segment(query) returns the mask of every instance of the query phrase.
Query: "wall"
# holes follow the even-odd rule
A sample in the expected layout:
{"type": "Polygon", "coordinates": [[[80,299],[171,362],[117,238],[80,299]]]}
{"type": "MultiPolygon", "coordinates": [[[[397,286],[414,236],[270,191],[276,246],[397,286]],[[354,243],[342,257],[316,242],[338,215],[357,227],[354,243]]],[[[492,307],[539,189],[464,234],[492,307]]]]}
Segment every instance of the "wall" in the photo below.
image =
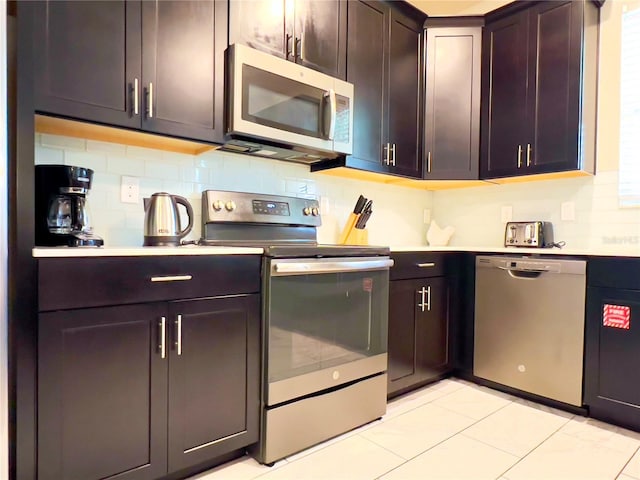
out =
{"type": "Polygon", "coordinates": [[[35,164],[64,164],[88,167],[94,170],[94,184],[89,198],[95,233],[103,237],[107,246],[136,246],[142,244],[144,212],[141,199],[138,204],[127,204],[120,201],[121,175],[134,176],[140,179],[141,197],[160,191],[186,196],[193,206],[196,218],[194,230],[187,239],[198,239],[201,233],[201,191],[209,189],[256,192],[318,198],[321,202],[323,224],[318,233],[318,240],[323,243],[335,243],[348,216],[360,193],[373,200],[373,214],[367,226],[369,233],[369,243],[397,246],[426,244],[426,226],[424,222],[424,209],[430,209],[432,193],[421,190],[345,179],[309,172],[309,166],[214,151],[195,156],[47,134],[36,134],[35,164]]]}
{"type": "Polygon", "coordinates": [[[601,10],[597,136],[597,173],[595,177],[480,187],[461,191],[435,192],[433,198],[434,218],[442,225],[453,225],[457,230],[450,244],[494,246],[501,244],[503,240],[504,225],[501,221],[501,206],[512,206],[514,220],[542,219],[553,221],[556,239],[566,241],[568,247],[587,248],[619,249],[640,251],[640,209],[619,209],[617,192],[620,119],[620,51],[621,15],[624,8],[640,8],[640,0],[628,1],[607,1],[601,10]],[[575,221],[560,221],[560,209],[563,202],[575,202],[575,221]]]}

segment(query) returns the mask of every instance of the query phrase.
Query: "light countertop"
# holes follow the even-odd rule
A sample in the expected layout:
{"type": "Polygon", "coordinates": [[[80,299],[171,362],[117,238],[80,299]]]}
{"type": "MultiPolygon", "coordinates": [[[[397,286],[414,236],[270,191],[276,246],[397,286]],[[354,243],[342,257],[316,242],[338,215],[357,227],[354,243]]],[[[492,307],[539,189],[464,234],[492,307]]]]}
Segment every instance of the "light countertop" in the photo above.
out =
{"type": "MultiPolygon", "coordinates": [[[[263,248],[245,247],[208,246],[186,245],[178,247],[106,247],[94,248],[90,247],[82,248],[56,247],[37,247],[32,250],[34,258],[79,257],[111,257],[134,256],[159,256],[192,255],[259,255],[263,254],[263,248]]],[[[491,253],[522,255],[540,254],[549,255],[600,256],[640,257],[640,246],[632,246],[605,248],[586,248],[582,249],[572,248],[528,248],[506,247],[454,246],[397,246],[390,247],[391,253],[408,252],[475,252],[480,254],[491,253]]]]}
{"type": "Polygon", "coordinates": [[[33,257],[40,258],[67,257],[109,257],[132,256],[163,256],[186,255],[239,255],[256,254],[260,255],[264,252],[262,248],[186,245],[178,247],[100,247],[81,247],[77,248],[63,247],[37,247],[32,250],[33,257]]]}
{"type": "Polygon", "coordinates": [[[390,247],[391,252],[474,252],[482,254],[485,253],[504,253],[518,255],[542,254],[547,255],[599,256],[640,257],[640,246],[585,248],[580,249],[576,248],[533,248],[511,247],[450,246],[445,246],[441,247],[431,246],[404,246],[400,247],[390,247]]]}

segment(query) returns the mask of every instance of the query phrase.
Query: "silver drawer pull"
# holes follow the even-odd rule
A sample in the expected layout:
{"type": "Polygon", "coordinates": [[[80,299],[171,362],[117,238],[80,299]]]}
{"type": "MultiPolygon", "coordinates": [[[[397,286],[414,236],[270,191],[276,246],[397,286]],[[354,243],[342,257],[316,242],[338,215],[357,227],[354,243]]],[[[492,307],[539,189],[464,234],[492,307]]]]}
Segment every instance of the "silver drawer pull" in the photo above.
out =
{"type": "Polygon", "coordinates": [[[176,275],[174,276],[161,276],[151,277],[151,282],[162,282],[183,281],[190,280],[192,279],[192,275],[176,275]]]}
{"type": "Polygon", "coordinates": [[[429,262],[425,263],[418,263],[417,266],[421,268],[424,268],[435,267],[436,264],[433,262],[429,262]]]}

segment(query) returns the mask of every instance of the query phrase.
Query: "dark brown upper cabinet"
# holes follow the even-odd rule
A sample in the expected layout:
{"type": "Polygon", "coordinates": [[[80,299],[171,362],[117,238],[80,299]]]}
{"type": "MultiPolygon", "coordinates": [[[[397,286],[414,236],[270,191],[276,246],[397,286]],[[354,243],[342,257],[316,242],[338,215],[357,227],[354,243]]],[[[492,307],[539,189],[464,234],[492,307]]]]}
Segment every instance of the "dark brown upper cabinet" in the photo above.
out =
{"type": "Polygon", "coordinates": [[[525,10],[513,11],[511,6],[500,9],[488,16],[483,38],[481,178],[493,178],[580,170],[594,174],[595,149],[596,73],[599,8],[591,2],[575,1],[542,1],[538,2],[523,2],[525,10]]]}
{"type": "Polygon", "coordinates": [[[346,56],[347,0],[298,0],[294,1],[266,0],[236,0],[230,2],[229,21],[229,44],[239,43],[300,64],[332,76],[344,79],[345,75],[346,56]]]}
{"type": "Polygon", "coordinates": [[[344,166],[360,170],[422,179],[421,130],[422,115],[421,111],[422,53],[422,26],[426,15],[403,3],[366,1],[348,1],[347,62],[347,81],[354,84],[354,127],[353,154],[342,159],[312,165],[312,171],[344,166]]]}
{"type": "Polygon", "coordinates": [[[42,46],[34,50],[36,58],[36,108],[38,112],[111,125],[140,129],[150,132],[203,141],[220,142],[223,136],[224,53],[227,34],[227,3],[218,1],[169,1],[153,2],[125,1],[87,2],[47,1],[38,3],[35,16],[35,44],[42,46]]]}
{"type": "Polygon", "coordinates": [[[478,179],[479,171],[481,56],[482,30],[483,19],[429,18],[426,23],[425,130],[424,146],[425,172],[425,179],[470,180],[478,179]]]}

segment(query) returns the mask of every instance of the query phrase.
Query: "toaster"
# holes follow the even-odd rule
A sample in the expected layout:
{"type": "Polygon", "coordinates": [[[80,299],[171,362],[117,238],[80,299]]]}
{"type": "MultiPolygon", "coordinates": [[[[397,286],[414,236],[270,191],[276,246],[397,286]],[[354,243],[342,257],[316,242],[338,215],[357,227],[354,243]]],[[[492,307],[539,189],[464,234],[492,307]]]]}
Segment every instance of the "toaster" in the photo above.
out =
{"type": "Polygon", "coordinates": [[[526,247],[541,248],[553,246],[553,230],[551,222],[541,221],[528,221],[524,222],[507,222],[505,230],[504,246],[526,247]]]}

